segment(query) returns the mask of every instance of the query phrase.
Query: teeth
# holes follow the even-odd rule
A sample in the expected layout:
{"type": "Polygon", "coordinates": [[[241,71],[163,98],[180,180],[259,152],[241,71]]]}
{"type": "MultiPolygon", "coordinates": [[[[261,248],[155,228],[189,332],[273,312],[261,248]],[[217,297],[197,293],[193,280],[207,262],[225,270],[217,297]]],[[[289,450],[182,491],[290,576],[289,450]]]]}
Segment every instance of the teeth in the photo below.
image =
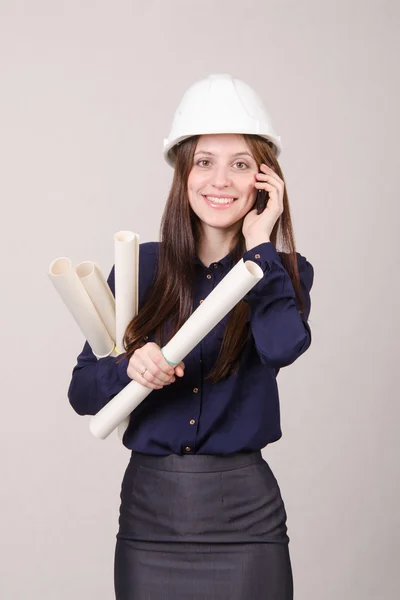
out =
{"type": "Polygon", "coordinates": [[[208,200],[215,204],[225,204],[232,203],[234,199],[230,198],[219,198],[210,196],[206,196],[207,200],[208,200]]]}

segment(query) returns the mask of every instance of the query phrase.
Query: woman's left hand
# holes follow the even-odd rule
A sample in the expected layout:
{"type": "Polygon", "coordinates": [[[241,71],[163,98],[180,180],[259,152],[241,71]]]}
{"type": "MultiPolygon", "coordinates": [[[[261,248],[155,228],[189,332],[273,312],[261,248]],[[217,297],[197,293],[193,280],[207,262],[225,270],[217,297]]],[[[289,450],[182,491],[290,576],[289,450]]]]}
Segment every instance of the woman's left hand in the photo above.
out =
{"type": "Polygon", "coordinates": [[[264,241],[268,241],[276,222],[282,213],[283,209],[284,181],[277,175],[273,169],[262,163],[259,168],[261,172],[257,173],[255,187],[259,190],[266,190],[269,194],[269,199],[266,208],[259,216],[256,208],[252,209],[245,217],[242,225],[242,232],[246,240],[246,246],[252,247],[264,241]]]}

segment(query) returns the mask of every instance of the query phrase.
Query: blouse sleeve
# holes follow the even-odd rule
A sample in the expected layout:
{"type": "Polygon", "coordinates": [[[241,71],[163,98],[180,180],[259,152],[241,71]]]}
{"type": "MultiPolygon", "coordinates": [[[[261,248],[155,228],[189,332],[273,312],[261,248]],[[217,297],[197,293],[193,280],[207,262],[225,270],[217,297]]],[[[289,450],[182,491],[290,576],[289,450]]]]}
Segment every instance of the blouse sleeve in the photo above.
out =
{"type": "MultiPolygon", "coordinates": [[[[128,359],[124,358],[119,364],[116,364],[116,357],[106,357],[97,359],[92,350],[88,342],[86,341],[81,352],[77,358],[77,362],[72,372],[72,376],[68,391],[68,398],[73,409],[80,415],[94,415],[129,383],[133,380],[127,375],[128,359]]],[[[107,281],[114,296],[115,295],[114,276],[114,266],[113,266],[107,281]]]]}
{"type": "Polygon", "coordinates": [[[311,343],[311,331],[308,321],[311,307],[310,292],[313,284],[314,268],[302,254],[296,253],[301,285],[306,307],[304,313],[300,314],[295,292],[290,278],[272,242],[265,242],[244,253],[243,260],[251,260],[257,263],[263,270],[264,276],[243,299],[250,305],[250,326],[256,348],[262,362],[276,369],[289,365],[308,349],[311,343]]]}

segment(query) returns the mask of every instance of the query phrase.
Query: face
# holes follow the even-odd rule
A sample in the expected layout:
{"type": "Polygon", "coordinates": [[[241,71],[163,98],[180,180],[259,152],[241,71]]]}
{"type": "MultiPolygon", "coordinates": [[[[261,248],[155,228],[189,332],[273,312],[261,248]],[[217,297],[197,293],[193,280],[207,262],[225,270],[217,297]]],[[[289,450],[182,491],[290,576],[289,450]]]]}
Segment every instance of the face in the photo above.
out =
{"type": "Polygon", "coordinates": [[[204,226],[223,229],[232,228],[239,228],[240,224],[247,213],[253,208],[257,192],[255,186],[258,167],[247,145],[241,136],[234,134],[214,134],[200,136],[195,152],[193,165],[188,180],[188,194],[191,207],[204,226]]]}

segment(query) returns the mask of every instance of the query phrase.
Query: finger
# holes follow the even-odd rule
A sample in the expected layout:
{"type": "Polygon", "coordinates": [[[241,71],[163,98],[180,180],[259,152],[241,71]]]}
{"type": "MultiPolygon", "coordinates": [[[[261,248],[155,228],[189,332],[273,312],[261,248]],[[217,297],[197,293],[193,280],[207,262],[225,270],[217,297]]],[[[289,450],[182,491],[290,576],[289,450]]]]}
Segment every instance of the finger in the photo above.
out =
{"type": "Polygon", "coordinates": [[[274,185],[270,183],[260,181],[255,183],[255,187],[259,190],[265,190],[271,193],[275,196],[279,197],[281,196],[283,197],[278,188],[274,185]]]}
{"type": "Polygon", "coordinates": [[[265,213],[267,210],[271,211],[271,208],[275,208],[280,214],[283,212],[283,195],[279,193],[279,191],[273,185],[262,182],[259,182],[256,186],[258,189],[268,191],[269,197],[267,205],[265,210],[261,214],[265,213]]]}
{"type": "Polygon", "coordinates": [[[174,365],[169,364],[162,352],[160,346],[159,348],[156,344],[154,349],[152,348],[149,352],[149,357],[152,361],[155,366],[156,370],[152,369],[152,373],[158,377],[163,380],[169,380],[174,374],[174,365]]]}
{"type": "Polygon", "coordinates": [[[180,376],[181,378],[184,374],[185,365],[182,361],[178,366],[175,367],[175,371],[176,375],[180,376]]]}
{"type": "Polygon", "coordinates": [[[149,342],[146,346],[142,348],[144,357],[150,360],[150,364],[146,363],[147,368],[149,369],[151,373],[163,381],[169,380],[174,374],[174,367],[168,363],[163,354],[160,347],[155,342],[149,342]]]}
{"type": "Polygon", "coordinates": [[[156,349],[156,350],[149,354],[148,359],[153,362],[150,363],[149,370],[152,376],[165,384],[169,384],[175,381],[175,370],[173,365],[170,365],[163,355],[160,348],[156,349]]]}
{"type": "Polygon", "coordinates": [[[264,163],[261,163],[260,168],[259,170],[266,174],[270,174],[272,176],[276,178],[283,183],[285,183],[283,181],[276,172],[274,168],[272,168],[264,163]]]}
{"type": "MultiPolygon", "coordinates": [[[[164,387],[164,383],[159,385],[155,383],[148,381],[145,377],[141,375],[136,372],[135,375],[135,381],[136,381],[142,385],[151,389],[161,389],[164,387]]],[[[149,372],[147,371],[143,374],[145,375],[149,372]]]]}
{"type": "Polygon", "coordinates": [[[164,386],[164,385],[168,385],[174,382],[175,378],[174,371],[170,374],[168,374],[158,368],[157,364],[151,361],[151,358],[147,364],[147,371],[143,374],[147,381],[148,380],[156,384],[164,386]]]}
{"type": "Polygon", "coordinates": [[[257,176],[261,177],[259,178],[263,180],[266,175],[270,180],[271,181],[275,181],[280,184],[283,189],[284,185],[284,182],[275,171],[263,163],[260,165],[260,169],[261,173],[259,172],[258,171],[257,176]]]}
{"type": "Polygon", "coordinates": [[[278,189],[282,191],[283,191],[284,187],[284,183],[279,177],[275,177],[271,174],[267,174],[259,173],[256,176],[258,182],[262,181],[273,185],[278,189]]]}
{"type": "Polygon", "coordinates": [[[143,353],[139,355],[134,355],[133,360],[133,366],[139,376],[147,382],[149,382],[154,385],[163,387],[165,385],[172,383],[171,375],[167,375],[163,373],[161,373],[149,355],[143,353]],[[147,370],[142,374],[140,374],[144,366],[147,370]]]}
{"type": "Polygon", "coordinates": [[[159,385],[155,383],[148,381],[144,376],[147,372],[146,370],[143,376],[140,372],[143,368],[142,364],[135,360],[132,356],[129,362],[127,372],[130,378],[136,381],[142,385],[151,389],[161,389],[164,385],[159,385]]]}

